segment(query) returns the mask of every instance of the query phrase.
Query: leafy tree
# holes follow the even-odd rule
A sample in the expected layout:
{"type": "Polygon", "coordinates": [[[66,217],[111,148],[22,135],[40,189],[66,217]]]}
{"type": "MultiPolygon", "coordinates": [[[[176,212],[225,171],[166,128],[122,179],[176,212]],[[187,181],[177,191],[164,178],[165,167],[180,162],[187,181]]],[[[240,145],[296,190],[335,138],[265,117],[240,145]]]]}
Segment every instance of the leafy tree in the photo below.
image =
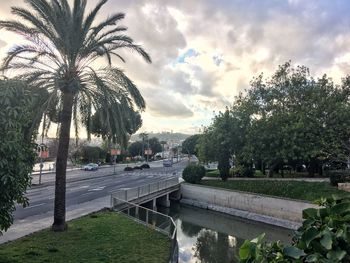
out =
{"type": "Polygon", "coordinates": [[[346,155],[344,145],[348,140],[350,136],[349,130],[344,128],[349,124],[349,89],[346,79],[341,87],[335,86],[331,80],[325,76],[316,80],[311,77],[307,68],[303,67],[292,68],[289,62],[279,67],[270,80],[264,82],[261,75],[252,82],[252,88],[244,99],[247,106],[251,108],[250,116],[251,120],[251,126],[246,133],[245,156],[249,158],[263,160],[269,164],[270,176],[276,168],[282,168],[285,163],[296,163],[300,160],[308,165],[310,176],[314,173],[324,160],[339,159],[342,155],[346,155]]]}
{"type": "Polygon", "coordinates": [[[34,88],[29,93],[29,88],[21,81],[7,80],[0,80],[0,114],[0,135],[1,139],[0,144],[0,204],[0,235],[3,230],[7,230],[13,222],[13,213],[16,203],[20,204],[24,206],[28,205],[28,199],[24,195],[31,182],[29,173],[30,174],[34,165],[36,145],[34,143],[34,138],[37,131],[39,122],[35,121],[35,116],[34,109],[41,103],[42,93],[36,93],[34,88]]]}
{"type": "Polygon", "coordinates": [[[220,173],[220,177],[225,181],[229,176],[230,163],[231,151],[230,146],[231,148],[230,141],[230,132],[231,128],[230,113],[228,108],[224,113],[220,114],[215,120],[213,125],[216,131],[216,139],[218,150],[217,149],[218,155],[218,168],[220,173]]]}
{"type": "Polygon", "coordinates": [[[162,146],[159,141],[158,138],[154,137],[153,137],[149,139],[147,143],[148,144],[152,151],[152,155],[156,155],[155,154],[162,151],[162,146]]]}
{"type": "Polygon", "coordinates": [[[138,156],[142,156],[142,152],[144,148],[144,144],[140,141],[136,141],[138,142],[134,142],[129,145],[128,150],[129,154],[133,157],[138,156]]]}
{"type": "Polygon", "coordinates": [[[187,154],[193,155],[197,155],[197,145],[199,141],[200,136],[199,134],[195,134],[185,139],[182,144],[182,153],[187,154]]]}
{"type": "Polygon", "coordinates": [[[91,133],[102,137],[103,140],[109,141],[109,144],[113,144],[117,143],[125,147],[131,135],[135,133],[142,125],[142,121],[140,113],[133,110],[127,103],[116,102],[111,105],[109,109],[104,108],[103,110],[96,111],[92,117],[91,126],[91,133]],[[112,113],[115,111],[120,112],[120,117],[116,118],[112,113]]]}
{"type": "MultiPolygon", "coordinates": [[[[148,62],[152,62],[148,54],[129,37],[120,33],[126,31],[125,27],[116,24],[125,17],[122,13],[114,14],[99,23],[95,21],[98,13],[107,0],[100,0],[90,13],[86,13],[86,1],[74,0],[72,7],[67,0],[54,1],[42,0],[28,0],[29,8],[17,7],[12,7],[12,13],[21,20],[0,21],[0,27],[19,34],[25,37],[29,44],[19,45],[10,50],[4,60],[3,69],[15,71],[19,76],[32,84],[48,91],[50,95],[44,106],[51,109],[56,104],[57,118],[59,125],[59,142],[56,165],[56,177],[53,231],[62,231],[66,229],[66,209],[65,205],[66,187],[66,171],[71,122],[73,116],[73,123],[77,134],[80,121],[86,124],[88,135],[91,131],[89,124],[93,111],[100,111],[109,110],[116,101],[126,101],[131,108],[135,106],[140,109],[145,109],[145,103],[139,91],[130,79],[119,69],[112,66],[112,57],[116,57],[123,61],[125,60],[116,52],[122,49],[129,49],[140,54],[148,62]],[[102,58],[107,58],[107,66],[99,69],[93,69],[94,63],[102,58]]],[[[122,115],[114,107],[115,111],[109,112],[115,119],[122,115]]]]}
{"type": "Polygon", "coordinates": [[[95,146],[83,146],[79,151],[82,158],[84,162],[97,162],[100,160],[105,160],[106,158],[107,152],[103,149],[99,147],[95,146]]]}
{"type": "Polygon", "coordinates": [[[217,153],[218,149],[217,144],[215,140],[215,135],[214,131],[213,126],[210,126],[205,129],[203,133],[200,137],[197,146],[197,151],[200,162],[207,163],[210,161],[217,161],[217,153]]]}
{"type": "Polygon", "coordinates": [[[302,66],[294,68],[287,62],[279,67],[270,79],[264,80],[263,75],[254,78],[251,84],[251,88],[245,95],[241,94],[237,97],[232,107],[224,113],[217,114],[211,126],[207,128],[199,141],[198,153],[201,161],[216,160],[221,160],[223,173],[226,174],[227,168],[227,156],[231,155],[234,159],[234,164],[243,165],[247,175],[253,174],[253,163],[264,171],[267,166],[271,177],[275,171],[281,171],[282,177],[285,165],[296,171],[297,167],[306,164],[310,177],[316,173],[322,174],[324,163],[346,163],[350,150],[350,132],[348,128],[350,124],[350,77],[345,78],[341,85],[335,85],[331,79],[326,76],[316,79],[311,76],[308,69],[302,66]]]}

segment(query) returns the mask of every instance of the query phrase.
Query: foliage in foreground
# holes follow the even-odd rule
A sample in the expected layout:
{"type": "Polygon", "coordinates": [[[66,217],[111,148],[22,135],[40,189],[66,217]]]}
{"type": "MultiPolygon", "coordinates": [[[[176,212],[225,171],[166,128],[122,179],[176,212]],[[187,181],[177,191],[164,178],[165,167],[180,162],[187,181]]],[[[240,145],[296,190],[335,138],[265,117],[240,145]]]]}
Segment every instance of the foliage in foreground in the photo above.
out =
{"type": "Polygon", "coordinates": [[[195,184],[200,182],[203,177],[204,177],[206,172],[204,167],[200,165],[189,164],[184,170],[183,169],[182,177],[186,182],[195,184]]]}
{"type": "Polygon", "coordinates": [[[312,208],[308,208],[303,211],[303,224],[296,232],[294,236],[292,245],[287,246],[278,241],[273,243],[267,243],[263,242],[264,234],[250,241],[246,240],[240,249],[239,255],[242,263],[264,263],[262,262],[283,263],[314,262],[322,263],[343,262],[350,262],[350,197],[344,198],[334,196],[331,198],[321,199],[318,204],[322,207],[318,209],[312,208]]]}
{"type": "Polygon", "coordinates": [[[44,230],[6,244],[0,246],[0,262],[5,263],[20,263],[24,262],[28,263],[47,262],[67,263],[86,262],[118,262],[129,263],[134,262],[157,263],[167,262],[169,257],[170,241],[166,236],[156,231],[147,228],[121,215],[114,213],[107,212],[93,214],[70,222],[70,228],[65,232],[52,232],[48,230],[44,230]]]}
{"type": "Polygon", "coordinates": [[[15,204],[28,205],[28,199],[23,195],[30,184],[30,173],[34,164],[35,156],[35,147],[32,134],[37,127],[34,121],[33,109],[39,100],[39,97],[29,93],[26,85],[22,82],[11,80],[0,80],[0,157],[1,155],[0,164],[0,232],[9,228],[13,221],[13,217],[12,213],[15,209],[15,204]]]}

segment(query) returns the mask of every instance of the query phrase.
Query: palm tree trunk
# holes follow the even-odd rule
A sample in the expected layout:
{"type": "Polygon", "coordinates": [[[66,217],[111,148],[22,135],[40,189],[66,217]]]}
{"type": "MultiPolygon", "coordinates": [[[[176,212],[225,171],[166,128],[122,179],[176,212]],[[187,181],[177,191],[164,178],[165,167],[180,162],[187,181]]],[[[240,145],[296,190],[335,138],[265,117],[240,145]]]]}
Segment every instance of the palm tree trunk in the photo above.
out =
{"type": "Polygon", "coordinates": [[[74,95],[68,92],[64,92],[62,96],[63,102],[63,108],[61,114],[61,123],[59,137],[59,142],[57,154],[56,167],[55,195],[54,212],[54,222],[52,226],[52,231],[64,231],[68,228],[65,221],[66,211],[66,171],[68,155],[68,151],[70,138],[70,130],[72,114],[72,108],[74,99],[74,95]]]}

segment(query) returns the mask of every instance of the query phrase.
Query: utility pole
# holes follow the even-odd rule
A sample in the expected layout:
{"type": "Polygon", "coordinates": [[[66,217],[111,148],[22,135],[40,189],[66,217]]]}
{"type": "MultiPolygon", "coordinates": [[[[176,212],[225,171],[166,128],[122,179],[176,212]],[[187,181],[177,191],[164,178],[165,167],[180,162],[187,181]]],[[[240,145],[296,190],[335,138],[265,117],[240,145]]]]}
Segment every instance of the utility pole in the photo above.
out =
{"type": "Polygon", "coordinates": [[[147,137],[147,164],[149,160],[149,137],[147,137]]]}

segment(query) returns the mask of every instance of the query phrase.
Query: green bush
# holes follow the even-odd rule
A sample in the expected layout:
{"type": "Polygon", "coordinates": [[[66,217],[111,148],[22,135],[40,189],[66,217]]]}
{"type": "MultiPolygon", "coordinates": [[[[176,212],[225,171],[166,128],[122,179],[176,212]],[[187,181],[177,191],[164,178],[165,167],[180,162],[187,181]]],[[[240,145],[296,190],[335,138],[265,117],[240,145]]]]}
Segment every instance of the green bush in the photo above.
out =
{"type": "Polygon", "coordinates": [[[254,175],[254,169],[250,167],[246,167],[242,165],[236,165],[233,170],[233,175],[237,177],[253,177],[254,175]]]}
{"type": "Polygon", "coordinates": [[[182,177],[186,182],[195,184],[200,182],[203,177],[204,177],[206,172],[204,166],[198,165],[190,164],[183,170],[182,177]]]}
{"type": "Polygon", "coordinates": [[[337,183],[342,183],[349,182],[350,180],[350,171],[348,170],[328,170],[327,172],[326,170],[326,175],[329,176],[331,185],[336,186],[339,184],[337,183]]]}
{"type": "Polygon", "coordinates": [[[240,249],[239,253],[240,261],[244,263],[277,262],[285,263],[314,262],[326,263],[337,262],[350,262],[350,196],[343,198],[335,196],[328,199],[323,199],[318,202],[321,208],[317,209],[313,208],[308,208],[303,211],[303,225],[298,229],[293,238],[293,244],[286,246],[279,242],[269,243],[263,242],[264,234],[250,241],[246,240],[240,249]]]}

